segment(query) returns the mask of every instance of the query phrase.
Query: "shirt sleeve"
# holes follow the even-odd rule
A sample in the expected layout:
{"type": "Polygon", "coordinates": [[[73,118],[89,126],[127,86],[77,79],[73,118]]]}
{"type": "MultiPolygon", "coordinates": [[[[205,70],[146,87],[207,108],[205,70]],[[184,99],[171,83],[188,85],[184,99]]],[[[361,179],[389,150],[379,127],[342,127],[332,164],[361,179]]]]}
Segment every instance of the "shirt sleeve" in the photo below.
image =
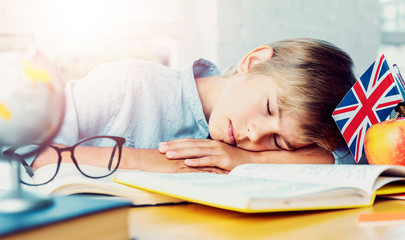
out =
{"type": "Polygon", "coordinates": [[[113,63],[103,64],[95,69],[82,79],[69,81],[66,85],[65,90],[65,95],[66,103],[64,119],[62,126],[58,134],[54,140],[54,142],[61,144],[73,145],[78,141],[82,139],[99,135],[106,135],[114,120],[114,116],[118,113],[125,96],[125,87],[127,79],[125,65],[118,62],[113,63]]]}
{"type": "Polygon", "coordinates": [[[335,158],[335,164],[368,164],[367,158],[366,158],[365,154],[363,154],[359,162],[360,163],[356,163],[354,158],[351,153],[348,147],[344,145],[342,145],[338,147],[336,151],[333,152],[333,154],[335,158]]]}

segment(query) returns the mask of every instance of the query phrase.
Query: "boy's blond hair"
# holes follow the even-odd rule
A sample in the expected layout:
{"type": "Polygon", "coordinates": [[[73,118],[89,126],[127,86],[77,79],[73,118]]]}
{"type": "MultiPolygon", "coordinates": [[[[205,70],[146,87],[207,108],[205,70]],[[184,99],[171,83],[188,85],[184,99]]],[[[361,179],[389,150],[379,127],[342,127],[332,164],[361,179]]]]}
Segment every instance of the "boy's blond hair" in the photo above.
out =
{"type": "Polygon", "coordinates": [[[323,148],[330,151],[334,151],[341,144],[343,139],[331,115],[334,110],[346,93],[352,86],[356,80],[353,71],[353,62],[349,55],[332,44],[325,41],[314,39],[291,39],[287,40],[279,41],[269,45],[275,51],[271,58],[256,65],[251,68],[248,75],[262,75],[269,76],[276,80],[280,87],[284,90],[279,97],[281,106],[284,110],[289,112],[291,116],[295,117],[303,134],[300,138],[309,143],[314,143],[323,148]]]}

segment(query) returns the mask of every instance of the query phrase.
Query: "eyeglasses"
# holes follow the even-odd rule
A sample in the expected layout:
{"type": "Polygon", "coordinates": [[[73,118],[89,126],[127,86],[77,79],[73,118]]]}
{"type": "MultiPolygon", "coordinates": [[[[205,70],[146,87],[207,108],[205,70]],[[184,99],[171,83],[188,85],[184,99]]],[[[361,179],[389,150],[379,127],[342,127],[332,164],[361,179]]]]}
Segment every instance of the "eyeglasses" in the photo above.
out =
{"type": "Polygon", "coordinates": [[[23,174],[21,177],[21,182],[27,185],[33,186],[37,186],[46,184],[53,180],[57,174],[61,165],[63,152],[70,152],[71,159],[80,173],[87,177],[96,179],[106,177],[116,171],[120,163],[123,145],[125,142],[125,138],[112,136],[96,136],[81,141],[72,146],[66,147],[59,147],[51,145],[44,150],[47,151],[47,155],[52,159],[58,159],[57,164],[49,164],[47,171],[41,173],[40,177],[33,179],[35,174],[22,156],[21,152],[29,146],[14,150],[13,152],[8,154],[18,159],[23,165],[28,174],[23,174]],[[89,158],[87,148],[95,146],[98,148],[97,155],[91,157],[97,162],[97,166],[101,167],[96,170],[95,172],[93,168],[87,168],[80,165],[81,159],[89,158]]]}

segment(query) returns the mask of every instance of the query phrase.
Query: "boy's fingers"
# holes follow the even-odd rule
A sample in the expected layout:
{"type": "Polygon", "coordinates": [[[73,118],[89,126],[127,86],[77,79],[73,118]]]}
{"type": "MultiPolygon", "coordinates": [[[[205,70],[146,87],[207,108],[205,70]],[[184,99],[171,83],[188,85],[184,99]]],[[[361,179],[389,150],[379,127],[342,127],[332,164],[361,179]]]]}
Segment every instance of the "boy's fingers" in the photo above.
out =
{"type": "Polygon", "coordinates": [[[215,155],[215,151],[213,149],[201,147],[197,147],[195,148],[185,148],[174,150],[170,150],[165,152],[166,157],[173,160],[191,158],[197,158],[206,156],[210,156],[215,155]]]}
{"type": "Polygon", "coordinates": [[[215,167],[208,167],[204,168],[198,168],[200,169],[207,172],[211,173],[220,174],[226,174],[230,171],[228,171],[215,167]]]}
{"type": "Polygon", "coordinates": [[[227,174],[228,172],[228,171],[215,167],[204,167],[200,168],[184,167],[185,168],[181,168],[179,172],[201,172],[210,173],[223,174],[227,174]]]}
{"type": "Polygon", "coordinates": [[[202,139],[177,139],[179,140],[174,140],[166,142],[163,142],[159,143],[159,150],[162,154],[168,151],[173,150],[188,148],[199,147],[206,147],[210,146],[210,141],[212,140],[202,139]]]}
{"type": "Polygon", "coordinates": [[[214,167],[217,166],[215,161],[212,158],[208,157],[201,157],[203,158],[185,159],[184,164],[190,167],[199,167],[210,166],[214,167]]]}
{"type": "Polygon", "coordinates": [[[165,142],[160,142],[158,146],[158,148],[159,152],[163,153],[167,153],[166,152],[168,149],[168,144],[165,142]]]}
{"type": "Polygon", "coordinates": [[[185,138],[181,138],[183,139],[178,139],[167,141],[167,143],[172,144],[180,143],[189,142],[206,142],[208,140],[209,142],[209,139],[199,139],[185,138]]]}
{"type": "Polygon", "coordinates": [[[180,168],[177,172],[207,172],[209,171],[197,168],[187,167],[182,167],[184,168],[180,168]]]}
{"type": "Polygon", "coordinates": [[[189,167],[199,168],[204,167],[216,167],[220,169],[221,169],[221,173],[225,173],[226,174],[234,167],[230,164],[225,162],[221,162],[220,158],[218,158],[214,156],[210,156],[206,157],[203,157],[190,159],[186,159],[184,160],[184,164],[189,167]]]}

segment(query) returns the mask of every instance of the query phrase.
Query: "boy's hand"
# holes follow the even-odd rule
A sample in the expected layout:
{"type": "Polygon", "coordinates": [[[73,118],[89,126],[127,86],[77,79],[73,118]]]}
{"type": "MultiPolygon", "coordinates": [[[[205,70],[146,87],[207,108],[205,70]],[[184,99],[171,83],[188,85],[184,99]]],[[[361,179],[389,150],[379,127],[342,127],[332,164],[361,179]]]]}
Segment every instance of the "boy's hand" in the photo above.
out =
{"type": "Polygon", "coordinates": [[[302,163],[313,164],[333,164],[335,161],[333,154],[315,145],[311,145],[292,151],[279,150],[275,151],[266,151],[258,152],[250,151],[235,147],[219,141],[206,139],[180,139],[161,143],[159,145],[159,152],[166,154],[167,159],[175,160],[184,159],[184,164],[190,167],[215,167],[229,171],[240,164],[249,163],[293,163],[298,164],[302,163]]]}
{"type": "Polygon", "coordinates": [[[184,160],[169,160],[165,158],[163,159],[153,159],[155,160],[148,159],[147,161],[143,161],[143,164],[139,165],[139,170],[150,172],[165,173],[190,173],[203,172],[210,173],[223,174],[228,173],[222,169],[215,167],[190,167],[185,165],[184,160]]]}
{"type": "Polygon", "coordinates": [[[165,154],[168,159],[176,160],[183,159],[186,165],[192,167],[217,167],[228,171],[241,164],[254,161],[250,158],[254,158],[255,152],[253,152],[238,148],[216,140],[202,139],[179,139],[174,141],[163,142],[159,144],[159,151],[165,154]]]}
{"type": "Polygon", "coordinates": [[[222,174],[226,173],[224,170],[216,167],[205,166],[201,167],[190,167],[184,164],[184,160],[169,160],[165,155],[161,153],[156,149],[141,149],[129,147],[124,147],[123,149],[121,162],[119,167],[126,169],[136,169],[149,172],[170,173],[202,172],[222,174]]]}

